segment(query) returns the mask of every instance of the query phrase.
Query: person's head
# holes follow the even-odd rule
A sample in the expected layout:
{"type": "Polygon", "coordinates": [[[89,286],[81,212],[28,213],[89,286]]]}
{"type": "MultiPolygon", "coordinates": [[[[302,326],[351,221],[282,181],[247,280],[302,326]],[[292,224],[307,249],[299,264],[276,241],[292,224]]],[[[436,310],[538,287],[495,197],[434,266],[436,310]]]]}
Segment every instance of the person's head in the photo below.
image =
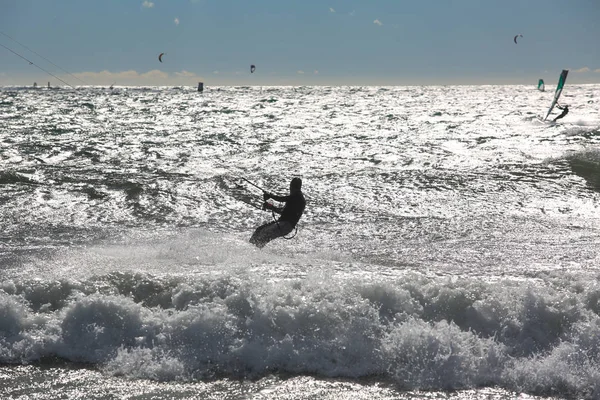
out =
{"type": "Polygon", "coordinates": [[[290,183],[290,192],[296,192],[301,190],[302,182],[302,180],[298,177],[296,177],[292,179],[290,183]]]}

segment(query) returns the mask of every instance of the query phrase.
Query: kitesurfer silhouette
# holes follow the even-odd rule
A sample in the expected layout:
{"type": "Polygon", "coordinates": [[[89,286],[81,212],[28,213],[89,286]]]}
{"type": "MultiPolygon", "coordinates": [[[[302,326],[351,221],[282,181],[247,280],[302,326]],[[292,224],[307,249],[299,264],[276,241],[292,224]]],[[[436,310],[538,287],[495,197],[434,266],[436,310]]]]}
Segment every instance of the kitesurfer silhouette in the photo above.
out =
{"type": "Polygon", "coordinates": [[[302,182],[301,178],[295,177],[290,181],[290,194],[287,196],[279,196],[263,191],[263,210],[271,210],[275,213],[280,214],[280,217],[276,220],[262,225],[257,228],[250,239],[250,243],[255,244],[259,249],[263,247],[272,240],[276,238],[285,236],[293,231],[302,215],[305,208],[306,202],[303,194],[301,190],[302,182]],[[285,202],[284,207],[279,208],[267,202],[270,198],[278,202],[285,202]]]}

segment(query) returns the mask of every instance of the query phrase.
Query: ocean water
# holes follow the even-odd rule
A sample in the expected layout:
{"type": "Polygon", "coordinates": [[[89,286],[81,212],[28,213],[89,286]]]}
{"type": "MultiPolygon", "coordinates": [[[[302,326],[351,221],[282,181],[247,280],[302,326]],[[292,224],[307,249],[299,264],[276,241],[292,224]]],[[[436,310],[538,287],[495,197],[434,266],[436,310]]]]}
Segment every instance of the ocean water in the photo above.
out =
{"type": "Polygon", "coordinates": [[[556,124],[541,123],[536,116],[545,113],[554,93],[524,86],[375,87],[210,87],[203,93],[180,87],[43,89],[0,87],[0,399],[401,399],[469,399],[600,398],[600,85],[566,85],[561,102],[570,105],[570,113],[556,124]],[[255,227],[272,219],[272,214],[260,210],[261,192],[243,179],[284,195],[293,176],[302,176],[307,207],[294,238],[275,240],[260,251],[247,242],[255,227]]]}

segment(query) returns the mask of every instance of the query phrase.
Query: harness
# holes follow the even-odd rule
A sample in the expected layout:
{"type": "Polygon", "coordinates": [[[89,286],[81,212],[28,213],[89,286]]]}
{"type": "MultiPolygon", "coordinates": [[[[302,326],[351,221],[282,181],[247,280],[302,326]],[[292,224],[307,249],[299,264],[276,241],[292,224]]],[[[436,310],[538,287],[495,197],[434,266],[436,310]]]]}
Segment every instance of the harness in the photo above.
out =
{"type": "MultiPolygon", "coordinates": [[[[272,209],[272,217],[278,228],[280,232],[282,232],[278,219],[276,219],[275,213],[272,209]]],[[[281,236],[284,239],[288,240],[292,239],[297,235],[298,229],[298,224],[295,225],[295,230],[294,235],[290,237],[286,237],[285,235],[281,236]]]]}

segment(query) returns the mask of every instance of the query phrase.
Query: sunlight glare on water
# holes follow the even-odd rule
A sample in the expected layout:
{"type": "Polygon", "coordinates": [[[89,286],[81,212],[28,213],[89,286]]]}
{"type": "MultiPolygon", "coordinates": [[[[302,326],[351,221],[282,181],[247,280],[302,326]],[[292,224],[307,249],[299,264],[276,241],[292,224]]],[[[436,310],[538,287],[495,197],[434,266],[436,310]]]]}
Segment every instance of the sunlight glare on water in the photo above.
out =
{"type": "Polygon", "coordinates": [[[361,87],[208,87],[203,94],[189,88],[88,87],[75,89],[0,88],[0,264],[0,376],[2,397],[46,399],[60,397],[202,398],[529,399],[538,396],[596,398],[600,392],[598,249],[600,171],[598,85],[572,85],[562,94],[572,110],[559,124],[542,123],[535,117],[546,111],[553,95],[528,86],[361,87]],[[261,210],[262,192],[242,178],[275,193],[286,194],[293,176],[302,176],[307,205],[296,235],[291,240],[278,239],[260,251],[247,242],[255,227],[274,218],[261,210]]]}

